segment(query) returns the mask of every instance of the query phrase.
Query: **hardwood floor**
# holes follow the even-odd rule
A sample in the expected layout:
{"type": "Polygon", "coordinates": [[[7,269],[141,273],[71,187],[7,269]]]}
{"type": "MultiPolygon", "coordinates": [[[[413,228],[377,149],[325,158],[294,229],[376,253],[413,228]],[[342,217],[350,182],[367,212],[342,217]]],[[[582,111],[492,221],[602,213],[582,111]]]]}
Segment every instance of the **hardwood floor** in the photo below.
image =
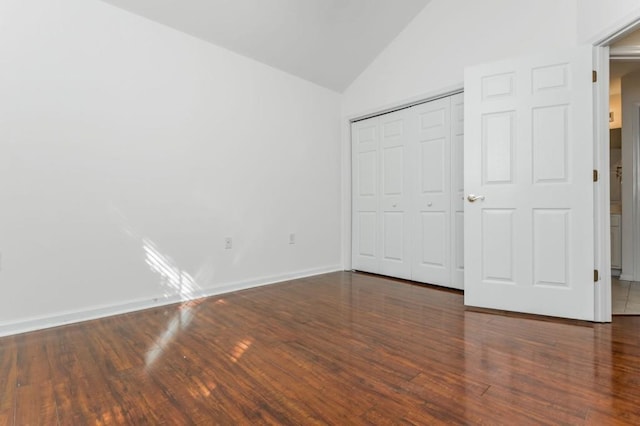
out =
{"type": "Polygon", "coordinates": [[[181,424],[337,424],[510,424],[640,424],[640,317],[615,317],[613,324],[593,324],[495,315],[464,310],[461,293],[411,284],[374,276],[344,272],[318,276],[186,303],[0,339],[0,425],[181,424]]]}

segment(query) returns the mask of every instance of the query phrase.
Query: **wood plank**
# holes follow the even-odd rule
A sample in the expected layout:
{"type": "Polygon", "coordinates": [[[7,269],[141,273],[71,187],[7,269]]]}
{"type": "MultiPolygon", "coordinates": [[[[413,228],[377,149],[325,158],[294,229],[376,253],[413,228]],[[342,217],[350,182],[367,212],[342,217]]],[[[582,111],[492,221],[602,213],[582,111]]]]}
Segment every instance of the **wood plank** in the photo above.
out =
{"type": "Polygon", "coordinates": [[[21,386],[16,389],[15,425],[59,425],[58,411],[55,399],[53,387],[50,381],[46,380],[39,383],[21,386]]]}

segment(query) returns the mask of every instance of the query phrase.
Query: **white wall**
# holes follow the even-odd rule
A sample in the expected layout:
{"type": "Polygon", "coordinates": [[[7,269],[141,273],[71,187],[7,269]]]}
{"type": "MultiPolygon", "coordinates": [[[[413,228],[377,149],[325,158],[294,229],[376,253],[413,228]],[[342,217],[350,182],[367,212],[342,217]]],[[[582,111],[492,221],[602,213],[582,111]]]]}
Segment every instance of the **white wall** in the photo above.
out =
{"type": "Polygon", "coordinates": [[[640,18],[640,3],[636,0],[577,0],[578,14],[578,39],[579,43],[594,43],[611,35],[611,32],[617,30],[630,23],[640,18]]]}
{"type": "Polygon", "coordinates": [[[0,7],[0,334],[177,300],[296,276],[340,269],[340,95],[96,0],[3,0],[0,7]],[[233,237],[234,249],[225,251],[223,238],[233,237]],[[289,232],[296,232],[297,244],[288,245],[289,232]]]}
{"type": "Polygon", "coordinates": [[[572,46],[576,44],[576,0],[538,0],[534,1],[492,0],[432,0],[409,25],[352,84],[345,92],[343,103],[343,115],[348,116],[357,115],[379,109],[455,85],[462,86],[464,66],[476,64],[553,48],[572,46]]]}

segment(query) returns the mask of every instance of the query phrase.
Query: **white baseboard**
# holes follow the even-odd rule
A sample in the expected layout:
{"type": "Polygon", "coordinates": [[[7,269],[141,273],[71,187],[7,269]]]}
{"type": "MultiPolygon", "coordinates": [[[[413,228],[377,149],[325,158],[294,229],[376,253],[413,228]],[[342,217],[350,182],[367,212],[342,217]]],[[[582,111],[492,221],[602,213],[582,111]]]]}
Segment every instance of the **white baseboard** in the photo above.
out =
{"type": "Polygon", "coordinates": [[[619,280],[626,281],[634,281],[633,276],[629,275],[622,274],[619,276],[619,280]]]}
{"type": "Polygon", "coordinates": [[[103,306],[96,306],[86,309],[58,313],[53,315],[0,324],[0,337],[12,335],[49,328],[121,314],[178,303],[186,301],[238,291],[277,283],[293,279],[298,279],[343,270],[340,264],[324,267],[247,280],[228,283],[211,288],[200,289],[186,297],[176,295],[168,297],[160,296],[152,297],[103,306]]]}

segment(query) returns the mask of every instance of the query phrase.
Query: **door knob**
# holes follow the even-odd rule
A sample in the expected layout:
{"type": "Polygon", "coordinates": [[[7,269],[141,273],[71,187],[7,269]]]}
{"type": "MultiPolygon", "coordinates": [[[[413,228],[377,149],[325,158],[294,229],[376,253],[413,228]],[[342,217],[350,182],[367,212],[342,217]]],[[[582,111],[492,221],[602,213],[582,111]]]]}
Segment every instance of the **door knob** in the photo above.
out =
{"type": "Polygon", "coordinates": [[[483,200],[486,198],[482,195],[478,195],[470,194],[467,196],[467,200],[472,203],[478,200],[483,200]]]}

